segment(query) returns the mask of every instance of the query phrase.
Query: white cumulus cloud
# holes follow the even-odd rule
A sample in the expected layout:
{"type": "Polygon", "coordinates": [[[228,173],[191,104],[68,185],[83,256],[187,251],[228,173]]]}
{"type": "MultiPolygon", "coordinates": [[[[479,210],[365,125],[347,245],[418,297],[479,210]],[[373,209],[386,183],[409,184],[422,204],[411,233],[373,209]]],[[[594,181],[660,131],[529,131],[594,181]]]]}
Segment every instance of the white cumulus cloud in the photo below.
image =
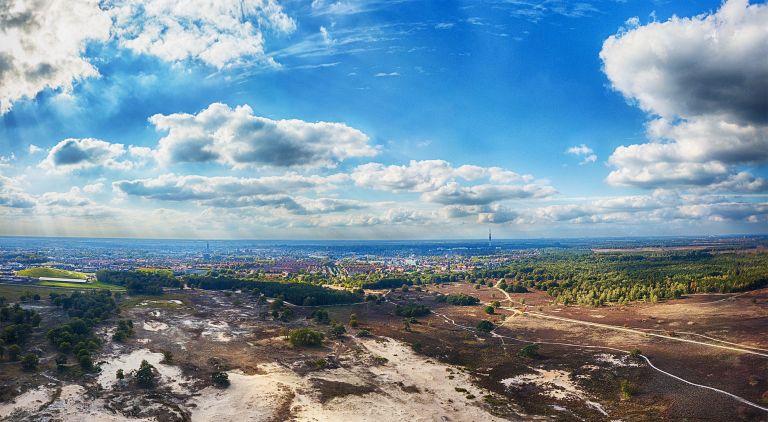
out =
{"type": "MultiPolygon", "coordinates": [[[[604,70],[614,88],[653,117],[647,128],[649,143],[618,147],[607,161],[615,168],[606,179],[611,184],[647,187],[724,185],[726,181],[742,171],[738,167],[746,165],[762,165],[768,162],[768,59],[768,4],[750,4],[745,0],[729,0],[715,13],[686,18],[674,17],[667,21],[641,25],[636,21],[605,41],[600,56],[604,64],[604,70]]],[[[750,188],[765,184],[761,181],[750,188]]]]}
{"type": "Polygon", "coordinates": [[[14,103],[23,98],[31,99],[45,89],[70,91],[74,82],[84,78],[98,76],[100,72],[82,56],[89,41],[105,41],[109,38],[111,22],[109,16],[100,9],[98,0],[67,1],[63,0],[0,0],[0,114],[8,112],[14,103]]]}
{"type": "Polygon", "coordinates": [[[259,60],[274,65],[274,61],[265,54],[264,28],[288,35],[296,29],[296,22],[285,13],[281,5],[276,0],[191,0],[180,2],[161,0],[111,0],[105,5],[114,19],[114,31],[121,45],[138,53],[153,55],[167,61],[199,60],[214,67],[222,68],[248,60],[259,60]]]}
{"type": "Polygon", "coordinates": [[[49,150],[47,157],[38,166],[50,172],[61,173],[68,173],[97,168],[103,168],[117,170],[125,170],[133,168],[141,162],[140,157],[136,160],[130,159],[132,149],[127,150],[123,144],[112,143],[102,140],[90,138],[69,138],[59,142],[49,150]]]}
{"type": "Polygon", "coordinates": [[[157,153],[158,160],[163,163],[194,162],[217,162],[235,168],[272,166],[277,167],[331,167],[348,158],[374,156],[379,151],[368,143],[369,139],[365,133],[341,123],[325,122],[308,122],[300,120],[274,120],[254,115],[252,109],[247,105],[231,108],[223,104],[215,103],[195,115],[189,114],[154,115],[148,120],[159,130],[169,133],[159,141],[157,153]]]}

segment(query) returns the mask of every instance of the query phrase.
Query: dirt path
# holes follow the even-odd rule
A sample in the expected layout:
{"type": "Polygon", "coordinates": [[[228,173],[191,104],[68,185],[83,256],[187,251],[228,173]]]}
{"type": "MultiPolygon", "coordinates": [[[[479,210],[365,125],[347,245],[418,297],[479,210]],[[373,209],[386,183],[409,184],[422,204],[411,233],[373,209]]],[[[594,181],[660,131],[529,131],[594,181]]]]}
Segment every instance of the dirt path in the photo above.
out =
{"type": "MultiPolygon", "coordinates": [[[[680,341],[745,353],[753,354],[768,357],[768,354],[742,348],[749,346],[732,347],[679,338],[660,334],[643,332],[639,330],[567,318],[553,316],[532,312],[525,312],[512,308],[501,307],[504,309],[512,311],[517,314],[528,315],[591,326],[644,335],[648,335],[673,340],[680,341]]],[[[730,397],[742,403],[763,411],[768,412],[768,408],[759,405],[741,397],[723,390],[713,387],[695,383],[658,368],[652,363],[648,357],[641,354],[639,356],[644,359],[651,368],[665,375],[687,384],[700,388],[707,389],[730,397]]],[[[541,344],[550,344],[588,348],[607,349],[627,353],[631,352],[605,346],[582,345],[553,342],[534,342],[541,344]]],[[[534,343],[532,342],[500,335],[494,331],[491,333],[496,337],[501,337],[519,341],[534,343]]],[[[496,288],[507,296],[508,300],[512,303],[512,299],[507,292],[499,288],[497,283],[496,288]]],[[[711,339],[717,341],[722,341],[715,339],[711,339]]],[[[732,344],[737,343],[725,342],[732,344]]],[[[503,322],[500,327],[504,325],[503,322]]],[[[464,328],[469,327],[460,326],[464,328]]]]}
{"type": "MultiPolygon", "coordinates": [[[[675,341],[682,342],[743,353],[756,355],[768,358],[768,354],[757,350],[764,350],[735,343],[712,339],[721,343],[726,343],[731,345],[717,344],[689,339],[662,334],[645,331],[639,329],[623,327],[600,323],[550,315],[542,313],[530,311],[522,311],[518,309],[509,307],[500,307],[519,315],[524,315],[560,321],[601,328],[644,336],[650,336],[675,341]]],[[[513,301],[508,293],[497,286],[495,287],[507,296],[508,300],[513,301]]]]}

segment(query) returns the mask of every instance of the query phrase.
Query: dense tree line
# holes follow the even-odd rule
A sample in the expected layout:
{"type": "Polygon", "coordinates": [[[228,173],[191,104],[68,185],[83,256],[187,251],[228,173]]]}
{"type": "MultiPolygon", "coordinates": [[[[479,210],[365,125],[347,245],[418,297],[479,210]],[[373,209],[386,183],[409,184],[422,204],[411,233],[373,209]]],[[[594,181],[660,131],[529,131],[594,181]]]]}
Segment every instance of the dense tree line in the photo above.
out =
{"type": "Polygon", "coordinates": [[[414,285],[413,280],[407,277],[392,277],[388,278],[384,278],[379,280],[371,281],[366,282],[362,283],[362,288],[369,289],[388,289],[399,288],[405,285],[414,285]]]}
{"type": "Polygon", "coordinates": [[[436,298],[438,302],[446,302],[452,305],[465,306],[469,306],[476,305],[481,301],[476,297],[461,293],[457,294],[440,295],[436,298]]]}
{"type": "Polygon", "coordinates": [[[180,282],[173,274],[170,270],[144,269],[128,271],[107,270],[103,269],[96,272],[97,281],[104,283],[125,286],[129,294],[162,295],[163,291],[163,287],[168,287],[179,288],[180,282]]]}
{"type": "Polygon", "coordinates": [[[427,307],[420,304],[407,304],[402,306],[398,304],[395,309],[395,313],[397,316],[410,317],[419,317],[428,315],[432,311],[427,307]]]}
{"type": "Polygon", "coordinates": [[[724,293],[751,290],[768,285],[768,254],[754,253],[712,253],[700,251],[679,252],[609,253],[551,253],[538,257],[519,260],[504,268],[477,272],[478,277],[503,277],[512,285],[517,285],[546,291],[560,303],[598,306],[609,303],[627,303],[633,301],[655,301],[680,297],[692,293],[724,293]]]}
{"type": "Polygon", "coordinates": [[[207,290],[230,290],[235,289],[256,290],[268,297],[281,297],[289,303],[300,305],[328,305],[359,302],[363,300],[362,293],[331,289],[307,283],[298,283],[269,281],[221,276],[216,277],[208,276],[187,276],[186,280],[187,286],[207,290]]]}
{"type": "Polygon", "coordinates": [[[25,264],[36,264],[43,263],[49,261],[49,260],[46,256],[35,253],[19,252],[5,252],[0,254],[0,261],[9,262],[15,262],[25,264]]]}

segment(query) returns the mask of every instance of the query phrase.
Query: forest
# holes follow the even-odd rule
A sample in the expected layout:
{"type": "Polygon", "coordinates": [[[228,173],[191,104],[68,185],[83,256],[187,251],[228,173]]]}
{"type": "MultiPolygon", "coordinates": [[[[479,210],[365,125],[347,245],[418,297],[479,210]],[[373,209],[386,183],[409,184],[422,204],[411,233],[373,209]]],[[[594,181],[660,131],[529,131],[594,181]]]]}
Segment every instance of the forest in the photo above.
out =
{"type": "Polygon", "coordinates": [[[162,295],[163,287],[180,288],[180,281],[173,274],[170,270],[154,269],[142,269],[131,271],[127,271],[105,270],[103,269],[96,272],[97,280],[102,283],[125,286],[129,294],[162,295]]]}
{"type": "Polygon", "coordinates": [[[478,271],[474,275],[480,278],[505,279],[506,283],[546,291],[560,303],[599,306],[610,303],[622,304],[634,301],[654,302],[665,299],[677,298],[690,293],[720,293],[737,292],[756,289],[768,285],[768,253],[715,253],[700,251],[681,251],[683,252],[597,253],[550,252],[537,257],[517,260],[503,268],[478,271]]]}
{"type": "Polygon", "coordinates": [[[186,282],[189,287],[207,290],[228,290],[237,289],[257,291],[268,297],[282,297],[285,301],[297,305],[311,306],[320,305],[328,305],[359,302],[363,300],[363,293],[331,289],[307,283],[264,281],[252,279],[221,276],[216,277],[212,276],[186,276],[186,282]]]}
{"type": "Polygon", "coordinates": [[[89,371],[93,369],[92,354],[101,347],[101,341],[94,333],[94,327],[118,313],[118,304],[109,289],[84,293],[74,291],[70,296],[51,293],[50,298],[52,304],[65,310],[70,318],[67,322],[59,324],[48,331],[47,336],[51,343],[60,353],[56,361],[59,370],[66,368],[69,354],[73,354],[82,370],[89,371]]]}

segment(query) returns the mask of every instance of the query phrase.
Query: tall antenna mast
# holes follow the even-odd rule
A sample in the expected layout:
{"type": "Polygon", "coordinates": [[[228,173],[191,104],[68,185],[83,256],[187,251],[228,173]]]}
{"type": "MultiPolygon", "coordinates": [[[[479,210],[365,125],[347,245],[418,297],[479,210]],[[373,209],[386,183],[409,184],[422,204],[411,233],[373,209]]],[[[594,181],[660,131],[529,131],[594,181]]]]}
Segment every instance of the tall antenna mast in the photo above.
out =
{"type": "Polygon", "coordinates": [[[491,246],[492,238],[491,230],[489,227],[488,238],[488,244],[489,248],[491,246]]]}

